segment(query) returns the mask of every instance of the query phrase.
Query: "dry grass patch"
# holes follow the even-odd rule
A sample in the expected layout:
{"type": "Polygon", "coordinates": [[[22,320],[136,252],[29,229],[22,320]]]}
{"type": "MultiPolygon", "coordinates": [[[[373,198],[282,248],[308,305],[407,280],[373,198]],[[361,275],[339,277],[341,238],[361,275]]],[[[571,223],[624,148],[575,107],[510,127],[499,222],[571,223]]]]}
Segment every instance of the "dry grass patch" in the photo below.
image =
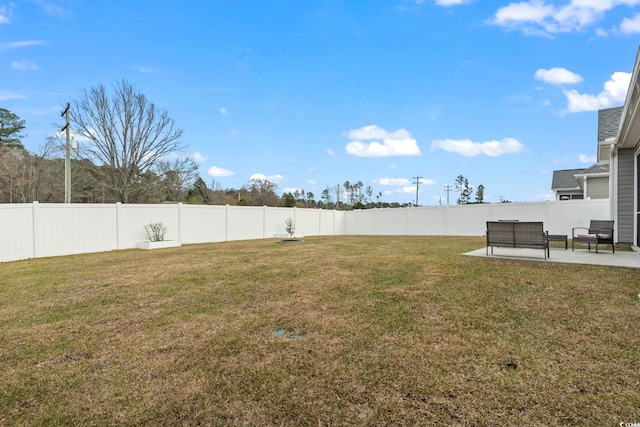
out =
{"type": "Polygon", "coordinates": [[[637,372],[640,349],[637,327],[640,322],[640,271],[620,268],[467,258],[460,255],[483,245],[482,238],[394,237],[316,237],[295,245],[279,245],[273,240],[196,245],[153,251],[125,251],[13,262],[0,265],[0,425],[418,425],[615,425],[621,422],[640,422],[640,381],[637,372]]]}

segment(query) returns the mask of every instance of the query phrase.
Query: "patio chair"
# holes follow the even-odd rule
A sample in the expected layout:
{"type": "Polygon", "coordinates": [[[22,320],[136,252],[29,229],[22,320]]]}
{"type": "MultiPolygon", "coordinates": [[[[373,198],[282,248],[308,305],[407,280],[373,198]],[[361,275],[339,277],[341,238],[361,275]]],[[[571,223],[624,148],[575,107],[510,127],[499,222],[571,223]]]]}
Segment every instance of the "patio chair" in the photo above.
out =
{"type": "Polygon", "coordinates": [[[614,220],[590,220],[590,227],[576,227],[572,228],[572,250],[573,252],[575,243],[588,243],[588,249],[590,252],[591,244],[595,244],[595,252],[598,253],[598,246],[601,244],[610,244],[612,248],[612,253],[615,253],[614,238],[614,220]]]}

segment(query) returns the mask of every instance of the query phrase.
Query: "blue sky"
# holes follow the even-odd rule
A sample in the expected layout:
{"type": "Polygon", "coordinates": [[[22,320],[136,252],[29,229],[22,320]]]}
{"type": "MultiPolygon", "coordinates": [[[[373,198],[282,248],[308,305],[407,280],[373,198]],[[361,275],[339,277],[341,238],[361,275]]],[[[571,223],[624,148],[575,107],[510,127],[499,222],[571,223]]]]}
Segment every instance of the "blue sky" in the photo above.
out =
{"type": "MultiPolygon", "coordinates": [[[[446,204],[445,186],[462,174],[475,189],[482,183],[486,202],[553,200],[551,189],[552,170],[587,167],[595,162],[597,135],[597,109],[622,106],[640,40],[640,0],[531,0],[527,1],[437,0],[358,1],[354,0],[265,1],[251,0],[168,1],[0,0],[0,104],[26,120],[28,137],[22,142],[34,152],[64,123],[60,114],[67,102],[78,98],[81,88],[127,80],[170,115],[183,130],[184,155],[195,158],[206,183],[216,182],[223,188],[238,188],[254,177],[265,177],[277,184],[280,192],[302,189],[319,199],[322,191],[348,181],[370,186],[381,201],[415,202],[415,177],[421,177],[419,205],[446,204]]],[[[454,204],[459,194],[452,191],[449,202],[454,204]]]]}

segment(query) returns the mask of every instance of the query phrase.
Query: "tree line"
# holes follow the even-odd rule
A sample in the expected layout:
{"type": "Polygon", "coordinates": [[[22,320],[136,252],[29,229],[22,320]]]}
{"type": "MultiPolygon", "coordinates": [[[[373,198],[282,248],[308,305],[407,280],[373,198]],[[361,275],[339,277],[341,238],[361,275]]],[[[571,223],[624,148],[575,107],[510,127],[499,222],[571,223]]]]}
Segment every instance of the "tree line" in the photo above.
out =
{"type": "MultiPolygon", "coordinates": [[[[71,151],[71,203],[149,203],[178,202],[202,204],[221,204],[255,206],[276,206],[339,209],[364,209],[376,207],[407,207],[411,203],[386,202],[381,200],[382,195],[360,181],[348,181],[323,190],[318,200],[311,191],[297,190],[277,195],[278,185],[268,180],[253,179],[238,189],[224,188],[214,180],[207,184],[198,173],[198,164],[191,158],[174,156],[185,147],[180,142],[182,131],[166,111],[159,109],[125,80],[115,84],[110,90],[101,85],[82,90],[78,98],[69,104],[68,111],[73,133],[89,143],[71,151]]],[[[32,153],[25,149],[21,142],[24,137],[25,121],[6,109],[0,107],[0,203],[27,203],[35,201],[60,204],[65,200],[64,177],[67,139],[60,134],[51,135],[38,151],[32,153]]],[[[456,182],[460,195],[458,204],[470,203],[472,189],[464,177],[459,176],[456,182]]],[[[476,192],[476,203],[483,203],[483,185],[476,192]]]]}

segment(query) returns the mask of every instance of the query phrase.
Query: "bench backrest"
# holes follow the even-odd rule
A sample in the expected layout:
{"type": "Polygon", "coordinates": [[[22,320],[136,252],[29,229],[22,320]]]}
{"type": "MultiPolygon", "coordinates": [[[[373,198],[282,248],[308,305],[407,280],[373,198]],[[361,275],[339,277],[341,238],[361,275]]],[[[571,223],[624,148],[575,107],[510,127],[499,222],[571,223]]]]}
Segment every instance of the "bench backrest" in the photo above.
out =
{"type": "Polygon", "coordinates": [[[542,244],[545,242],[545,238],[543,222],[519,222],[513,223],[514,229],[515,241],[516,245],[521,244],[542,244]]]}
{"type": "Polygon", "coordinates": [[[497,245],[502,244],[545,244],[545,236],[543,222],[530,222],[508,221],[487,221],[487,235],[488,243],[492,243],[497,245]]]}
{"type": "Polygon", "coordinates": [[[613,230],[614,222],[614,220],[591,220],[590,223],[589,230],[589,234],[595,234],[597,229],[598,230],[613,230]]]}
{"type": "Polygon", "coordinates": [[[491,221],[487,221],[487,238],[491,243],[500,244],[513,244],[514,240],[514,236],[513,225],[516,222],[506,221],[495,222],[491,221]]]}

